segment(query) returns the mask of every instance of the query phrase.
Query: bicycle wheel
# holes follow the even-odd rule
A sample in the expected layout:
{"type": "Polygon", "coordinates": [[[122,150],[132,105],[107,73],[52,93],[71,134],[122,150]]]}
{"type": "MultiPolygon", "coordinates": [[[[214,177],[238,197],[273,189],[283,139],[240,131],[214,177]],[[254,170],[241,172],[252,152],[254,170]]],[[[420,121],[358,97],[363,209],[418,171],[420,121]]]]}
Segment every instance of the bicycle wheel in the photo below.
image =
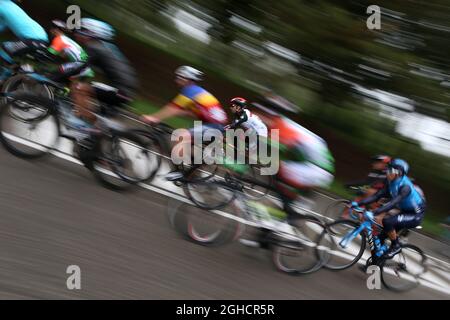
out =
{"type": "Polygon", "coordinates": [[[322,267],[322,262],[316,254],[316,247],[321,235],[325,230],[325,226],[318,219],[310,217],[299,217],[293,222],[292,226],[294,231],[293,235],[286,236],[282,235],[278,236],[273,251],[273,260],[275,265],[278,270],[288,274],[297,275],[313,273],[322,267]]]}
{"type": "Polygon", "coordinates": [[[42,157],[49,153],[50,150],[54,148],[58,140],[60,132],[59,120],[54,111],[54,102],[48,99],[24,93],[11,95],[2,107],[0,111],[0,139],[5,148],[14,155],[22,158],[33,159],[42,157]]]}
{"type": "Polygon", "coordinates": [[[324,267],[331,270],[343,270],[355,265],[362,256],[366,247],[366,237],[365,233],[360,233],[353,239],[349,242],[345,248],[340,245],[345,236],[354,231],[360,224],[351,220],[339,220],[327,225],[327,230],[322,233],[319,240],[316,252],[324,267]]]}
{"type": "Polygon", "coordinates": [[[348,204],[349,206],[350,201],[343,199],[338,199],[333,202],[326,208],[325,212],[325,216],[335,221],[335,220],[348,219],[352,220],[354,219],[350,216],[349,211],[348,204]]]}
{"type": "Polygon", "coordinates": [[[78,145],[78,152],[80,159],[92,173],[98,182],[106,188],[116,191],[124,191],[135,185],[130,180],[124,179],[121,174],[125,175],[125,168],[131,167],[130,160],[126,159],[126,157],[120,158],[115,146],[116,142],[115,136],[111,137],[103,136],[102,137],[98,137],[94,147],[87,149],[78,145]]]}
{"type": "Polygon", "coordinates": [[[402,292],[414,289],[419,285],[420,276],[426,272],[426,257],[421,249],[413,245],[407,244],[402,244],[402,251],[391,259],[382,261],[380,265],[381,273],[381,280],[385,287],[393,291],[402,292]]]}
{"type": "Polygon", "coordinates": [[[216,210],[224,208],[236,198],[236,193],[239,187],[240,186],[234,186],[223,181],[200,181],[196,182],[189,182],[184,185],[184,191],[188,198],[196,205],[201,208],[208,210],[216,210]]]}
{"type": "Polygon", "coordinates": [[[237,221],[210,211],[205,210],[188,203],[175,200],[170,200],[168,206],[168,211],[170,223],[179,234],[184,238],[194,243],[205,246],[219,246],[227,244],[236,239],[243,230],[244,226],[237,221]]]}
{"type": "MultiPolygon", "coordinates": [[[[14,92],[17,93],[26,93],[31,94],[52,100],[54,97],[53,93],[50,88],[46,85],[38,82],[38,81],[32,79],[25,74],[18,74],[6,80],[2,86],[2,92],[10,94],[14,92]]],[[[4,98],[2,102],[6,102],[6,98],[4,98]]]]}
{"type": "Polygon", "coordinates": [[[271,190],[267,186],[271,186],[273,183],[273,176],[269,175],[261,175],[261,168],[257,166],[251,166],[248,175],[244,175],[244,178],[251,180],[248,182],[243,182],[243,191],[249,199],[255,200],[259,200],[265,197],[269,194],[271,190]],[[252,180],[255,182],[249,182],[252,180]]]}
{"type": "Polygon", "coordinates": [[[131,184],[134,184],[151,181],[155,176],[160,167],[161,163],[160,150],[157,150],[158,146],[154,144],[154,140],[148,137],[129,132],[123,132],[119,133],[116,133],[112,142],[112,160],[111,158],[113,172],[125,181],[131,184]]]}

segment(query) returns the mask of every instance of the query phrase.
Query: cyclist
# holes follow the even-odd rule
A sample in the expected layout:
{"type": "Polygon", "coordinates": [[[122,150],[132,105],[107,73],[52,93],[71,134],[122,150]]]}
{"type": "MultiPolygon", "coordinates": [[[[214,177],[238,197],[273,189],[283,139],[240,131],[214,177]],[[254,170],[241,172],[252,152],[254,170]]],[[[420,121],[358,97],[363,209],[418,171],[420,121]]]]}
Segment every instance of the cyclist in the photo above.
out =
{"type": "MultiPolygon", "coordinates": [[[[389,156],[385,155],[376,155],[371,158],[371,171],[366,178],[367,179],[353,181],[344,185],[349,188],[354,187],[359,187],[368,186],[368,189],[362,190],[354,201],[359,201],[367,197],[374,195],[378,191],[384,188],[386,181],[386,174],[388,163],[393,159],[389,156]]],[[[378,207],[382,201],[380,201],[371,205],[372,210],[378,207]]],[[[345,212],[343,217],[347,218],[349,211],[345,212]]]]}
{"type": "Polygon", "coordinates": [[[53,75],[52,79],[56,81],[61,80],[65,76],[66,70],[71,68],[79,63],[85,64],[86,66],[80,73],[72,77],[70,80],[79,79],[84,79],[93,78],[95,75],[94,71],[85,63],[88,61],[88,56],[85,50],[73,40],[65,34],[70,31],[62,20],[52,20],[53,27],[50,31],[52,38],[48,51],[55,60],[59,59],[63,61],[59,68],[59,72],[53,75]]]}
{"type": "MultiPolygon", "coordinates": [[[[227,116],[219,101],[210,93],[197,84],[203,80],[204,73],[190,66],[181,66],[175,72],[176,77],[175,81],[181,92],[169,103],[158,112],[154,114],[144,116],[144,121],[151,123],[159,123],[165,119],[177,116],[186,116],[203,121],[202,126],[197,126],[189,130],[189,134],[184,136],[182,142],[191,145],[192,135],[203,135],[209,129],[216,129],[223,132],[225,126],[228,122],[227,116]]],[[[180,172],[176,171],[169,174],[167,178],[173,181],[183,178],[184,174],[180,172]]],[[[195,165],[192,170],[195,170],[195,165]]]]}
{"type": "MultiPolygon", "coordinates": [[[[298,213],[294,211],[291,205],[297,198],[299,193],[305,193],[317,187],[326,188],[334,181],[334,159],[325,141],[321,138],[300,125],[285,117],[259,104],[254,104],[254,106],[262,111],[260,115],[261,118],[270,130],[271,136],[267,143],[274,144],[279,147],[279,169],[274,183],[276,188],[279,192],[283,205],[283,209],[287,216],[287,223],[292,224],[295,220],[295,218],[298,213]],[[278,130],[279,138],[279,142],[274,141],[273,130],[278,130]]],[[[263,229],[261,236],[257,242],[258,246],[267,247],[267,242],[265,237],[268,233],[263,229]]],[[[250,246],[257,246],[253,241],[242,239],[240,243],[250,246]]]]}
{"type": "Polygon", "coordinates": [[[249,142],[247,146],[247,150],[249,155],[257,160],[258,143],[262,142],[265,143],[268,137],[268,131],[267,127],[261,119],[255,114],[248,110],[248,103],[246,99],[240,97],[236,97],[230,100],[231,105],[230,109],[235,118],[233,122],[225,127],[226,130],[231,129],[235,129],[239,127],[243,128],[245,130],[245,134],[249,137],[249,142]]]}
{"type": "MultiPolygon", "coordinates": [[[[92,108],[91,99],[94,98],[113,106],[122,106],[123,103],[131,101],[135,95],[139,85],[136,73],[129,61],[121,52],[113,42],[115,35],[115,31],[113,27],[106,23],[95,19],[87,18],[81,19],[81,29],[74,29],[74,34],[75,40],[81,44],[86,51],[88,58],[86,61],[81,61],[75,62],[64,70],[64,76],[66,77],[79,74],[88,67],[90,67],[99,72],[109,81],[109,85],[96,82],[89,83],[81,82],[76,83],[72,88],[73,99],[79,115],[91,124],[95,121],[95,116],[90,112],[92,108]]],[[[107,113],[113,110],[102,110],[107,113]]]]}
{"type": "Polygon", "coordinates": [[[366,191],[365,195],[368,196],[375,194],[379,190],[383,188],[385,184],[387,167],[389,163],[392,159],[390,156],[384,155],[376,155],[371,158],[371,171],[368,175],[366,179],[362,180],[354,181],[346,184],[347,187],[360,186],[369,186],[370,188],[366,191]]]}
{"type": "MultiPolygon", "coordinates": [[[[0,47],[0,55],[2,62],[9,66],[15,65],[14,57],[19,56],[40,50],[45,51],[49,41],[48,36],[44,29],[35,21],[21,8],[12,0],[0,0],[0,33],[6,30],[10,30],[20,40],[16,41],[10,41],[2,43],[0,47]]],[[[9,70],[4,67],[2,71],[0,68],[0,81],[5,80],[10,74],[9,70]]]]}
{"type": "MultiPolygon", "coordinates": [[[[377,221],[383,225],[385,236],[387,235],[391,241],[391,246],[384,256],[389,259],[393,257],[401,251],[401,247],[398,238],[397,232],[403,229],[409,229],[414,228],[420,225],[424,217],[426,204],[425,198],[417,191],[414,185],[407,176],[409,169],[407,162],[401,159],[394,159],[388,164],[387,177],[387,183],[385,187],[372,196],[361,201],[352,203],[352,207],[357,207],[369,204],[379,200],[383,197],[390,199],[389,202],[373,211],[373,215],[375,216],[377,221]],[[394,215],[388,215],[385,213],[397,207],[401,211],[394,215]]],[[[381,239],[383,243],[385,239],[381,239]]]]}
{"type": "Polygon", "coordinates": [[[240,97],[236,97],[230,100],[231,107],[229,107],[235,118],[232,124],[226,126],[225,129],[235,129],[239,127],[243,128],[251,134],[253,133],[260,137],[268,138],[268,131],[267,127],[261,119],[255,114],[248,110],[248,103],[246,99],[240,97]]]}

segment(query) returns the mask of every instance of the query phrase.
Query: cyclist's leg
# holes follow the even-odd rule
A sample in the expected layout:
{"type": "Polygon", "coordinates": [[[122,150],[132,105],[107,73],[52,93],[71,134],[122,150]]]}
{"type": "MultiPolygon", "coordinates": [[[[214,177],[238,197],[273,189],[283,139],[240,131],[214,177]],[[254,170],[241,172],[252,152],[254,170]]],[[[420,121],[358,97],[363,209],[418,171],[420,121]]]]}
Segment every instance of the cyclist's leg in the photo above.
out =
{"type": "Polygon", "coordinates": [[[383,220],[383,225],[385,231],[392,243],[391,247],[385,255],[387,258],[391,258],[401,251],[401,247],[399,241],[397,231],[404,229],[409,229],[414,228],[420,225],[422,221],[424,216],[425,208],[423,207],[417,212],[413,212],[403,211],[396,215],[387,216],[383,220]]]}
{"type": "MultiPolygon", "coordinates": [[[[209,141],[211,136],[215,136],[216,134],[224,132],[223,126],[216,124],[202,124],[201,126],[197,126],[188,130],[186,133],[180,136],[181,140],[174,148],[178,149],[173,153],[182,158],[184,164],[190,165],[189,169],[183,172],[176,170],[168,174],[166,178],[171,181],[177,181],[188,177],[203,164],[203,141],[209,141]],[[189,160],[185,156],[183,151],[191,150],[189,160]],[[195,145],[200,136],[201,140],[200,145],[195,145]],[[196,152],[201,152],[201,154],[196,154],[196,152]],[[211,130],[218,130],[215,132],[209,130],[211,130]],[[204,136],[208,134],[208,137],[204,136]],[[186,163],[187,160],[190,163],[186,163]]],[[[224,141],[222,137],[220,141],[224,141]]]]}
{"type": "Polygon", "coordinates": [[[85,82],[76,81],[71,84],[71,97],[74,103],[75,107],[75,111],[78,116],[92,123],[96,120],[89,111],[93,108],[92,104],[92,100],[95,96],[95,91],[89,83],[85,82]]]}

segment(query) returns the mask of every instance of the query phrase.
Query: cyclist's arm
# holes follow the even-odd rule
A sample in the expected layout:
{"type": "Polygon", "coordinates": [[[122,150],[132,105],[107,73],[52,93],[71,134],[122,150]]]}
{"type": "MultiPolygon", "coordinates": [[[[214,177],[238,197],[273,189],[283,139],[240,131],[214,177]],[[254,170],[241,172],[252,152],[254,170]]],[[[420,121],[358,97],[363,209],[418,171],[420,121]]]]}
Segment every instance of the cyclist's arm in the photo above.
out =
{"type": "Polygon", "coordinates": [[[169,118],[179,116],[187,116],[191,114],[189,111],[187,111],[172,103],[170,103],[165,106],[159,111],[154,114],[153,114],[149,116],[159,120],[160,121],[162,121],[169,118]]]}
{"type": "Polygon", "coordinates": [[[248,121],[248,117],[246,112],[243,112],[238,118],[234,120],[232,124],[230,125],[230,129],[234,129],[241,125],[242,124],[248,121]]]}
{"type": "Polygon", "coordinates": [[[369,185],[371,184],[370,180],[366,178],[367,179],[362,180],[352,181],[350,182],[345,184],[345,187],[359,187],[369,185]]]}
{"type": "Polygon", "coordinates": [[[358,206],[362,206],[370,204],[376,202],[382,198],[386,197],[388,194],[387,186],[373,195],[366,198],[358,202],[358,206]]]}
{"type": "Polygon", "coordinates": [[[404,199],[411,193],[411,189],[408,185],[404,185],[406,186],[401,187],[397,196],[387,203],[381,207],[373,211],[374,215],[377,215],[381,213],[386,212],[393,209],[404,199]]]}

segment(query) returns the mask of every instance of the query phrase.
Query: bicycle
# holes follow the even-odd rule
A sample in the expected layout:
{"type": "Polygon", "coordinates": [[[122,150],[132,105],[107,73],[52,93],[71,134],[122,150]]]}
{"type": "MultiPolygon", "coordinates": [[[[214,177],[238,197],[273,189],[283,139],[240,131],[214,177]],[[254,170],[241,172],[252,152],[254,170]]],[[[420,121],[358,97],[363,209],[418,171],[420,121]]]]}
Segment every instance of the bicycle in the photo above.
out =
{"type": "MultiPolygon", "coordinates": [[[[0,70],[4,69],[9,73],[8,77],[0,81],[1,93],[11,93],[18,90],[25,92],[32,92],[36,94],[41,95],[50,99],[54,99],[54,95],[50,87],[45,82],[33,81],[32,77],[27,76],[36,72],[36,68],[35,65],[41,65],[48,62],[45,53],[38,51],[28,54],[17,63],[15,64],[9,64],[6,66],[0,66],[0,70]]],[[[9,58],[4,50],[0,47],[0,58],[7,61],[9,58]]],[[[2,103],[6,103],[5,99],[2,103]]]]}
{"type": "Polygon", "coordinates": [[[402,251],[391,259],[384,258],[384,253],[387,251],[388,247],[385,243],[381,243],[379,237],[373,234],[374,229],[378,229],[379,233],[383,232],[383,227],[375,221],[371,212],[361,208],[355,208],[354,211],[362,214],[364,219],[361,223],[353,220],[338,220],[327,225],[327,233],[322,234],[318,242],[317,256],[323,261],[323,267],[332,270],[343,270],[352,267],[362,258],[366,248],[367,243],[369,243],[371,253],[367,258],[364,270],[372,265],[379,266],[381,273],[381,280],[385,287],[394,291],[401,292],[410,290],[418,286],[420,276],[426,272],[427,268],[426,257],[421,249],[413,245],[401,242],[402,251]]]}
{"type": "Polygon", "coordinates": [[[259,184],[254,181],[264,180],[266,186],[271,184],[272,180],[271,176],[262,176],[260,173],[263,166],[258,164],[247,166],[245,173],[235,167],[239,167],[232,164],[220,164],[213,159],[214,155],[202,152],[209,146],[211,142],[205,141],[199,146],[193,144],[192,149],[199,148],[203,155],[203,163],[198,165],[182,164],[174,164],[171,159],[171,145],[170,136],[174,129],[165,124],[151,125],[147,124],[147,129],[133,129],[131,132],[146,139],[153,141],[152,145],[155,147],[155,153],[159,154],[161,158],[166,158],[172,171],[179,171],[184,173],[183,179],[174,182],[178,186],[183,187],[187,196],[191,197],[189,190],[186,186],[192,183],[197,186],[196,182],[208,181],[214,178],[229,180],[230,176],[244,183],[244,189],[248,196],[254,199],[260,199],[264,197],[269,193],[270,189],[259,184]],[[241,179],[243,174],[248,179],[241,179]],[[207,159],[213,161],[204,161],[207,159]]]}
{"type": "MultiPolygon", "coordinates": [[[[150,141],[144,140],[128,131],[123,125],[97,112],[93,112],[97,118],[96,128],[88,129],[93,132],[86,137],[86,132],[81,133],[79,128],[74,127],[73,104],[65,87],[37,74],[29,74],[34,79],[51,87],[55,93],[55,99],[50,99],[25,92],[16,92],[2,95],[6,100],[0,111],[0,141],[11,154],[24,159],[36,159],[41,158],[55,150],[60,138],[66,138],[74,143],[74,149],[69,151],[75,151],[82,163],[91,171],[95,178],[105,186],[114,190],[124,190],[133,185],[152,179],[159,167],[159,158],[152,156],[150,141]],[[92,140],[90,145],[86,145],[86,140],[92,140]]],[[[98,106],[102,110],[115,110],[116,106],[110,106],[100,101],[98,106]]]]}
{"type": "Polygon", "coordinates": [[[278,270],[289,274],[296,275],[313,273],[322,267],[322,262],[316,254],[316,248],[319,238],[326,228],[320,220],[312,216],[298,215],[288,224],[285,220],[287,214],[279,210],[263,205],[259,201],[251,200],[242,190],[242,186],[237,183],[233,185],[224,181],[218,180],[216,181],[196,182],[207,185],[209,190],[218,195],[228,194],[233,199],[226,208],[219,210],[206,210],[184,201],[169,200],[168,213],[171,224],[182,237],[196,244],[211,247],[223,246],[230,243],[239,238],[244,234],[246,226],[251,226],[262,234],[264,246],[271,250],[273,263],[278,270]]]}

